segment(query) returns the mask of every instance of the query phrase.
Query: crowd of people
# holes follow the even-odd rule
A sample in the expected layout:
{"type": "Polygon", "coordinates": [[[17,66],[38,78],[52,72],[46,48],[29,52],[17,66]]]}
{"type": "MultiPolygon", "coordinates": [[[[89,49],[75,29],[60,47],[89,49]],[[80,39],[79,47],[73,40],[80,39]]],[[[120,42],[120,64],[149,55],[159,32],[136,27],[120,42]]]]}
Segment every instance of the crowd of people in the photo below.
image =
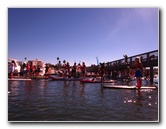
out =
{"type": "MultiPolygon", "coordinates": [[[[132,77],[133,75],[136,79],[136,87],[139,88],[142,86],[142,79],[143,71],[143,67],[140,57],[136,57],[135,60],[131,66],[127,65],[127,66],[124,72],[126,76],[128,79],[132,77]],[[134,74],[133,72],[134,69],[134,74]]],[[[103,82],[106,77],[110,77],[110,71],[106,71],[105,68],[104,63],[100,63],[100,67],[98,69],[98,73],[101,78],[101,82],[102,80],[103,82]]],[[[117,76],[121,74],[122,73],[117,73],[116,77],[117,76]]]]}
{"type": "Polygon", "coordinates": [[[76,63],[72,64],[74,65],[72,66],[71,67],[69,62],[65,63],[64,61],[64,65],[63,63],[62,68],[59,72],[59,76],[66,78],[74,77],[75,78],[85,78],[86,76],[86,66],[85,62],[82,62],[82,66],[79,62],[78,64],[76,63]]]}
{"type": "Polygon", "coordinates": [[[18,77],[18,75],[21,77],[25,77],[29,78],[34,76],[38,76],[40,71],[40,67],[39,67],[35,65],[34,66],[32,62],[25,63],[24,61],[21,65],[20,63],[20,69],[19,70],[21,71],[18,71],[15,69],[16,65],[14,60],[10,61],[12,62],[8,62],[8,68],[9,78],[13,78],[15,73],[18,77]]]}
{"type": "MultiPolygon", "coordinates": [[[[77,78],[85,78],[86,76],[86,67],[85,62],[82,62],[82,64],[78,63],[79,64],[75,63],[71,67],[69,62],[64,62],[62,66],[61,72],[59,72],[59,76],[66,78],[68,77],[68,78],[72,77],[77,78]]],[[[21,66],[20,76],[25,77],[29,77],[38,76],[40,71],[40,68],[32,64],[34,63],[31,62],[27,62],[29,63],[23,63],[21,66]]],[[[132,65],[132,68],[133,66],[135,70],[136,84],[137,87],[140,88],[142,84],[142,80],[141,79],[143,70],[143,66],[141,62],[140,58],[137,57],[132,65]]],[[[101,81],[104,81],[104,78],[106,74],[110,75],[105,71],[105,68],[104,63],[100,63],[98,70],[98,73],[101,78],[101,81]]],[[[13,78],[13,74],[15,69],[15,62],[13,61],[10,62],[12,63],[8,63],[9,72],[10,76],[10,78],[13,78]]],[[[127,66],[126,71],[127,76],[129,77],[131,76],[130,73],[131,69],[130,66],[127,66]]],[[[47,75],[49,69],[49,65],[47,63],[45,66],[45,75],[47,75]]]]}

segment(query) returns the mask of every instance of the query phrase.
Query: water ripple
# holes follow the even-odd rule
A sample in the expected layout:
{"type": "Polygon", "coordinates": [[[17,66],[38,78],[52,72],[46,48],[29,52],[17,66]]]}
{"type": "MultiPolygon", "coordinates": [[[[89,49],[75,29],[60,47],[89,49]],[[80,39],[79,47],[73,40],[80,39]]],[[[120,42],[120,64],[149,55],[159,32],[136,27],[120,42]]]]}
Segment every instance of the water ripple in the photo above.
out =
{"type": "Polygon", "coordinates": [[[8,89],[8,120],[11,121],[158,121],[158,90],[134,90],[112,89],[105,89],[99,84],[80,84],[80,82],[70,82],[56,81],[44,80],[40,80],[24,81],[9,81],[8,89]],[[152,115],[146,115],[150,113],[152,115]]]}

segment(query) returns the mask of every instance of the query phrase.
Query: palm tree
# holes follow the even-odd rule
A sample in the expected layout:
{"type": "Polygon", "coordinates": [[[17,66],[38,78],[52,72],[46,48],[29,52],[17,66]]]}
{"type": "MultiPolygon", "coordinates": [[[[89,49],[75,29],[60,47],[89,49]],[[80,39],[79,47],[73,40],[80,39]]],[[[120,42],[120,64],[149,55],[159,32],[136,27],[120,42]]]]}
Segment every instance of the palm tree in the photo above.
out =
{"type": "Polygon", "coordinates": [[[59,62],[59,57],[57,57],[57,66],[59,62]]]}
{"type": "Polygon", "coordinates": [[[57,61],[59,61],[59,57],[57,57],[57,61]]]}
{"type": "Polygon", "coordinates": [[[63,60],[64,65],[66,62],[66,60],[63,60]]]}

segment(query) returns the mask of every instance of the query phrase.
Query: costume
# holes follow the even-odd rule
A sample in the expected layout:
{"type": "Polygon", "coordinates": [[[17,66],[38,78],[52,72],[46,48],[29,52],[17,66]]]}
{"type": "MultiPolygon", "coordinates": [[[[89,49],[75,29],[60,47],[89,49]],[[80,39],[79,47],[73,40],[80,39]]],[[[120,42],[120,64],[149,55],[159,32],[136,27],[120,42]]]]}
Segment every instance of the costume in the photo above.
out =
{"type": "Polygon", "coordinates": [[[142,75],[141,70],[136,70],[135,73],[135,77],[142,77],[142,75]]]}
{"type": "Polygon", "coordinates": [[[136,69],[135,73],[136,81],[137,82],[136,87],[139,88],[142,86],[142,79],[141,81],[142,74],[141,69],[143,68],[141,63],[136,63],[135,65],[136,69]]]}

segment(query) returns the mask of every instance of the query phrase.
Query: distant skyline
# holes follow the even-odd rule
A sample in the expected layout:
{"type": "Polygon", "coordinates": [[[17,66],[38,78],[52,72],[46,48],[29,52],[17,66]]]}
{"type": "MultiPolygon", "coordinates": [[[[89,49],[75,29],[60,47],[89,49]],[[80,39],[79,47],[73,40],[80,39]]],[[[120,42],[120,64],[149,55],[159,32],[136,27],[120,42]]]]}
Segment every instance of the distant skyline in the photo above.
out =
{"type": "Polygon", "coordinates": [[[159,12],[158,8],[8,8],[8,57],[17,59],[23,62],[25,57],[29,60],[34,59],[38,59],[42,60],[46,63],[57,64],[57,57],[59,57],[61,61],[65,60],[70,62],[72,66],[74,62],[78,63],[84,61],[86,62],[86,65],[97,64],[96,56],[97,58],[98,56],[99,62],[104,62],[113,61],[118,59],[122,59],[124,54],[131,56],[150,51],[158,50],[159,40],[159,12]]]}

